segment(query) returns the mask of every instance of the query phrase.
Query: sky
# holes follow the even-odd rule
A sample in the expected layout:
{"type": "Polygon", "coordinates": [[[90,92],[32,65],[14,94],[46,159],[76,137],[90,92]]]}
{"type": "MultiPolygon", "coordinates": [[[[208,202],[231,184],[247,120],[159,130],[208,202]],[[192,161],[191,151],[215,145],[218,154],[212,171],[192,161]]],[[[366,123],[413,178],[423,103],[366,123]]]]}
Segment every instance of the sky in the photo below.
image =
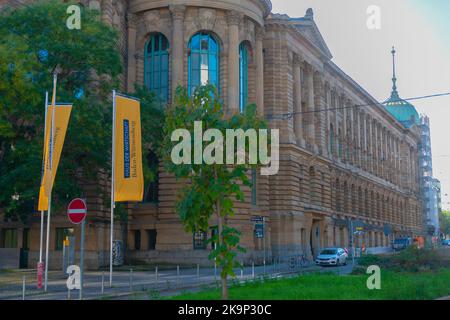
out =
{"type": "MultiPolygon", "coordinates": [[[[396,48],[396,67],[398,92],[403,99],[440,93],[450,93],[450,0],[272,0],[274,13],[287,13],[291,17],[304,17],[307,8],[312,8],[314,12],[314,19],[333,56],[333,61],[345,72],[361,85],[380,102],[386,101],[392,89],[392,60],[391,49],[394,44],[396,48]],[[368,7],[373,5],[380,7],[380,29],[369,29],[366,24],[370,16],[367,12],[368,7]]],[[[433,155],[433,173],[442,183],[442,208],[450,211],[450,96],[421,100],[411,101],[420,114],[424,113],[430,118],[432,151],[433,155]]]]}

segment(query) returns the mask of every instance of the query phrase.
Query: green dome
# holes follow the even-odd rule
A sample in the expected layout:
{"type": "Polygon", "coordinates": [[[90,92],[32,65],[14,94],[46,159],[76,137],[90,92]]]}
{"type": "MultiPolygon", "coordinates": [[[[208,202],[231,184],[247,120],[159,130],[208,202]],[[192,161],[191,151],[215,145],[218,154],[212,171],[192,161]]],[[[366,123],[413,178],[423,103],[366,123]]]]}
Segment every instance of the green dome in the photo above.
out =
{"type": "Polygon", "coordinates": [[[407,128],[408,128],[415,124],[418,125],[420,124],[420,118],[418,113],[414,106],[408,102],[404,100],[399,97],[397,92],[395,90],[391,96],[388,100],[384,102],[385,108],[401,123],[407,128]]]}

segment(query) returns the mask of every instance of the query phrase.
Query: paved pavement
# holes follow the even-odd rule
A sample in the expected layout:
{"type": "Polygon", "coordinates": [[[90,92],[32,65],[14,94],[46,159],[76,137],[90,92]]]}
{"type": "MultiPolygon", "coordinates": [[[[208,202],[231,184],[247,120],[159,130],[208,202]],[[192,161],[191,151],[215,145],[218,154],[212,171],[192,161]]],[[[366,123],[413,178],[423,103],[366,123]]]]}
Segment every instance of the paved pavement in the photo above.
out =
{"type": "MultiPolygon", "coordinates": [[[[172,295],[185,290],[199,290],[214,285],[220,280],[218,269],[215,276],[214,268],[180,268],[178,273],[175,265],[172,269],[158,271],[157,276],[155,271],[117,271],[113,273],[113,286],[109,287],[109,272],[85,272],[84,282],[83,299],[132,299],[138,296],[142,298],[143,291],[149,299],[163,296],[172,295]]],[[[67,278],[62,272],[50,271],[47,294],[36,288],[36,270],[26,270],[0,274],[0,300],[13,300],[22,299],[23,289],[22,279],[26,276],[25,295],[25,300],[56,300],[79,299],[79,290],[72,290],[69,295],[66,284],[67,278]]],[[[287,264],[280,264],[254,267],[248,266],[242,269],[234,270],[237,276],[236,281],[244,281],[264,277],[281,277],[310,272],[335,272],[341,274],[349,274],[352,270],[351,262],[347,266],[333,267],[318,267],[314,265],[292,268],[287,264]]]]}

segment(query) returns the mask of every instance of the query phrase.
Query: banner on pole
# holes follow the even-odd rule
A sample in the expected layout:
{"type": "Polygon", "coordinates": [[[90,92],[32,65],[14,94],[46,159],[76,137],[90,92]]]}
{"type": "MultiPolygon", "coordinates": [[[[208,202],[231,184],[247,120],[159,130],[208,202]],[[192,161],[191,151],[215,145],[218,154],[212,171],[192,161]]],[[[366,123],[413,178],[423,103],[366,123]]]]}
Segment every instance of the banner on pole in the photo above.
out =
{"type": "Polygon", "coordinates": [[[64,143],[66,133],[72,108],[72,105],[68,104],[56,105],[54,112],[54,119],[55,125],[54,130],[52,130],[53,106],[48,106],[46,121],[47,125],[46,128],[44,146],[44,163],[43,174],[40,188],[39,197],[38,210],[41,211],[48,210],[48,197],[52,189],[64,143]],[[52,137],[52,131],[54,131],[54,137],[52,137]],[[49,147],[53,144],[53,148],[49,147]]]}
{"type": "Polygon", "coordinates": [[[144,184],[142,165],[141,133],[140,110],[140,102],[132,98],[116,95],[115,100],[115,138],[114,189],[114,202],[135,201],[142,201],[144,184]]]}

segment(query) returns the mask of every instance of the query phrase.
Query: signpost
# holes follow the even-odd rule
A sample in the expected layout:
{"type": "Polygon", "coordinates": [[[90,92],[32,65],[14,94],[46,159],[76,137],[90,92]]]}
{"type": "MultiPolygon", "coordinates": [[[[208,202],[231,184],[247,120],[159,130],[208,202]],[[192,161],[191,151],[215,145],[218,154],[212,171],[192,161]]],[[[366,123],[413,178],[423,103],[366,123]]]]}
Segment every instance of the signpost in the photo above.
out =
{"type": "Polygon", "coordinates": [[[255,227],[254,231],[256,238],[261,239],[262,239],[263,243],[263,264],[265,268],[266,258],[266,250],[265,245],[266,247],[265,240],[265,217],[263,216],[251,216],[251,221],[255,223],[255,227]]]}
{"type": "Polygon", "coordinates": [[[69,203],[67,214],[69,219],[72,223],[77,225],[81,223],[81,235],[80,258],[80,293],[79,298],[82,299],[83,291],[83,283],[84,249],[85,227],[85,219],[87,215],[87,208],[86,204],[84,200],[79,198],[76,198],[69,203]]]}

